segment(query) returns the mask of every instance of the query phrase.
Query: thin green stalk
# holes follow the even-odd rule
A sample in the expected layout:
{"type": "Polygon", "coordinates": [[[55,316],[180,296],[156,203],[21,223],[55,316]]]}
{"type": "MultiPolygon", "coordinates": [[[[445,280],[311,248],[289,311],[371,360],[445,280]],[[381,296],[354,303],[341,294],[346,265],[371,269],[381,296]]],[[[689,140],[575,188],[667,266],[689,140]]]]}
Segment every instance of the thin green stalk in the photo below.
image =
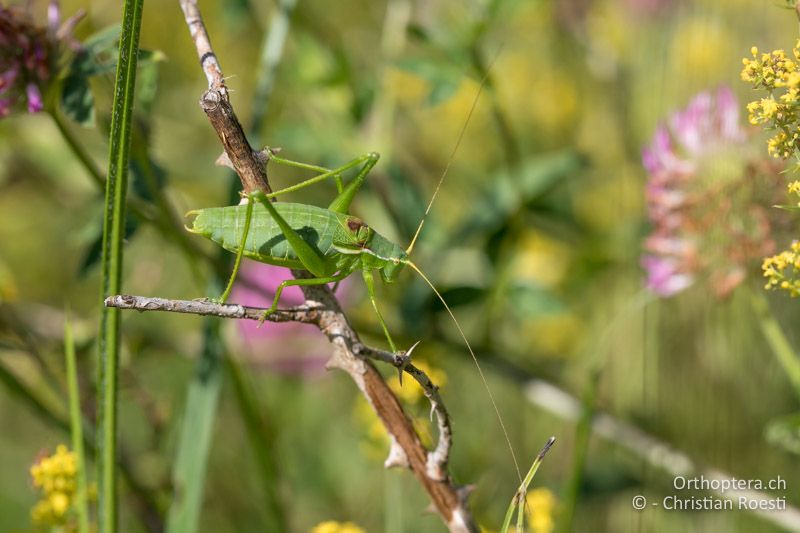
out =
{"type": "Polygon", "coordinates": [[[52,110],[50,114],[62,137],[86,170],[98,187],[105,188],[105,179],[100,169],[94,162],[88,152],[77,139],[64,121],[64,120],[57,110],[52,110]]]}
{"type": "Polygon", "coordinates": [[[544,458],[555,442],[555,437],[550,437],[543,447],[537,455],[532,464],[522,483],[512,498],[506,513],[501,529],[501,533],[507,533],[516,508],[519,506],[517,524],[517,533],[522,533],[523,529],[523,515],[528,488],[542,463],[544,458]]]}
{"type": "Polygon", "coordinates": [[[751,304],[756,315],[761,330],[770,348],[790,381],[797,396],[800,400],[800,360],[791,345],[782,328],[772,313],[768,302],[762,290],[751,290],[751,304]]]}
{"type": "Polygon", "coordinates": [[[77,472],[77,495],[75,504],[78,516],[78,532],[83,533],[89,533],[89,516],[87,490],[86,463],[83,442],[83,423],[80,405],[80,393],[77,370],[75,347],[71,324],[67,317],[64,327],[64,341],[69,399],[70,429],[73,452],[76,456],[77,472]]]}
{"type": "MultiPolygon", "coordinates": [[[[142,18],[143,0],[125,0],[111,120],[108,176],[106,185],[102,255],[102,279],[101,302],[108,296],[120,293],[122,273],[123,245],[125,230],[125,209],[130,143],[139,37],[142,18]]],[[[117,411],[120,314],[118,308],[105,308],[102,304],[101,320],[99,337],[99,429],[98,524],[100,533],[114,533],[117,529],[117,411]]]]}
{"type": "Polygon", "coordinates": [[[31,390],[22,382],[4,365],[0,362],[0,382],[6,387],[9,392],[23,401],[44,421],[57,427],[65,431],[69,431],[69,423],[56,414],[48,405],[48,402],[31,390]]]}

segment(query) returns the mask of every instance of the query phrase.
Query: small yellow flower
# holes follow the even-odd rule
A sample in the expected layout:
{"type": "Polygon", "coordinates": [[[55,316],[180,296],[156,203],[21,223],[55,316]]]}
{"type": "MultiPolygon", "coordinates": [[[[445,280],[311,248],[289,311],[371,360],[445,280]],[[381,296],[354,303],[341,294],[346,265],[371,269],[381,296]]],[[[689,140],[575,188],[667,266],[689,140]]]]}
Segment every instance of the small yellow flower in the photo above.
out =
{"type": "Polygon", "coordinates": [[[777,115],[779,108],[778,104],[772,97],[761,100],[761,105],[762,113],[765,118],[773,118],[777,115]]]}
{"type": "Polygon", "coordinates": [[[318,524],[312,528],[310,533],[367,533],[364,529],[351,522],[324,521],[318,524]]]}
{"type": "Polygon", "coordinates": [[[530,528],[533,533],[551,533],[555,528],[554,514],[557,504],[557,500],[554,494],[549,490],[545,488],[538,488],[530,491],[526,496],[528,517],[530,528]]]}
{"type": "Polygon", "coordinates": [[[60,516],[64,515],[67,511],[70,504],[70,500],[66,493],[60,492],[54,492],[49,499],[51,506],[55,515],[60,516]]]}

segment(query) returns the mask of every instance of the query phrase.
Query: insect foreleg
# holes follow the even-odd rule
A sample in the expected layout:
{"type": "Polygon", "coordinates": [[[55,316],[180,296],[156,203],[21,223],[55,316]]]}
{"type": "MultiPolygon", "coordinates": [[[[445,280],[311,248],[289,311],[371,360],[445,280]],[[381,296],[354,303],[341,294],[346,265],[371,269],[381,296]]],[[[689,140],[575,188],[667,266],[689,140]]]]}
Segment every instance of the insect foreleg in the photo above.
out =
{"type": "Polygon", "coordinates": [[[374,287],[374,278],[371,270],[364,268],[362,273],[367,289],[370,300],[378,318],[391,350],[393,352],[397,352],[396,346],[389,332],[388,328],[378,307],[374,287]]]}
{"type": "Polygon", "coordinates": [[[291,286],[306,286],[321,285],[338,282],[347,277],[352,272],[344,271],[332,276],[318,278],[292,279],[282,281],[277,288],[275,294],[272,304],[264,313],[260,321],[261,323],[272,313],[276,311],[282,293],[285,288],[291,286]]]}

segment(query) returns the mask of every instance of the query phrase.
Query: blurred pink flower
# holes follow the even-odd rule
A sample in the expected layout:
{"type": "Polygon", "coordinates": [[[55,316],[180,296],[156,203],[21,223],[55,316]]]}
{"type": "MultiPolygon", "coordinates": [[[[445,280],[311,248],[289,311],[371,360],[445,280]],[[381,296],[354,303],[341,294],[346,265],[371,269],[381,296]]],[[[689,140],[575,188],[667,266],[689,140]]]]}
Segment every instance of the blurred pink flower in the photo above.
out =
{"type": "MultiPolygon", "coordinates": [[[[330,345],[316,326],[294,322],[280,323],[265,322],[260,328],[256,321],[237,321],[240,338],[249,351],[249,361],[265,364],[274,370],[287,373],[308,375],[323,373],[326,362],[330,356],[330,345]]],[[[275,291],[282,281],[293,278],[289,269],[251,261],[245,259],[242,264],[239,280],[235,285],[229,301],[244,305],[268,308],[272,303],[275,291]]],[[[303,304],[305,300],[299,287],[291,286],[283,290],[278,308],[290,307],[303,304]]],[[[345,280],[340,285],[336,295],[341,299],[347,300],[349,280],[345,280]]]]}
{"type": "Polygon", "coordinates": [[[0,118],[7,116],[15,109],[24,109],[31,114],[44,110],[44,101],[43,94],[56,71],[60,43],[64,43],[74,50],[81,46],[72,35],[72,30],[83,15],[81,11],[60,25],[60,10],[57,2],[53,1],[49,4],[47,28],[30,23],[28,12],[18,8],[0,6],[0,118]]]}
{"type": "Polygon", "coordinates": [[[28,22],[26,14],[18,9],[0,6],[0,117],[8,116],[13,108],[24,106],[30,112],[37,112],[44,108],[40,89],[48,80],[52,73],[50,58],[52,47],[45,28],[35,26],[28,22]]]}
{"type": "Polygon", "coordinates": [[[694,97],[685,108],[672,114],[667,123],[658,127],[651,142],[642,150],[642,162],[648,174],[645,195],[652,231],[644,242],[645,254],[640,262],[647,274],[646,286],[656,295],[669,297],[689,287],[701,273],[708,276],[717,295],[726,295],[743,280],[745,263],[754,258],[759,258],[774,245],[769,233],[771,225],[763,206],[771,204],[755,199],[756,195],[769,196],[775,192],[777,171],[773,165],[759,161],[753,162],[746,158],[748,135],[740,124],[739,104],[729,88],[721,87],[714,92],[703,92],[694,97]],[[772,180],[758,183],[757,177],[772,176],[772,180]]]}

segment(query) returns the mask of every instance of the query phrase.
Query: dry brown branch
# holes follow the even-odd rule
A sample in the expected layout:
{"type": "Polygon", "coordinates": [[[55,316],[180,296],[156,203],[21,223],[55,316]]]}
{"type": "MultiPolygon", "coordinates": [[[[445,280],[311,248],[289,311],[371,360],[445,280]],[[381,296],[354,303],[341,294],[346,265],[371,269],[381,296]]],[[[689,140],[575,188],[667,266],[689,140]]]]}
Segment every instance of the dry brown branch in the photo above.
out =
{"type": "Polygon", "coordinates": [[[268,182],[263,156],[252,149],[231,104],[220,65],[214,52],[200,12],[196,0],[179,0],[187,25],[196,48],[200,63],[208,81],[208,90],[204,92],[200,100],[200,106],[207,115],[223,146],[227,161],[240,177],[246,193],[257,191],[271,192],[268,182]]]}
{"type": "MultiPolygon", "coordinates": [[[[436,387],[422,371],[412,365],[404,354],[394,354],[367,347],[360,340],[344,314],[331,290],[326,286],[302,287],[307,305],[271,314],[268,320],[309,322],[317,325],[333,345],[333,354],[328,364],[328,368],[339,368],[347,372],[368,400],[388,432],[392,443],[386,466],[405,466],[410,468],[433,502],[433,507],[452,532],[478,532],[467,503],[467,491],[456,487],[446,470],[453,437],[448,414],[436,387]],[[437,418],[439,441],[434,451],[430,452],[425,448],[398,400],[369,358],[389,363],[411,375],[423,388],[437,418]]],[[[205,28],[196,0],[179,0],[209,86],[200,102],[225,149],[221,162],[231,165],[241,179],[245,192],[259,190],[270,192],[266,172],[266,161],[269,151],[259,152],[252,150],[230,103],[222,71],[205,28]]],[[[206,301],[180,302],[160,299],[125,296],[116,296],[108,299],[105,304],[134,309],[185,312],[237,318],[259,319],[264,311],[233,305],[221,305],[206,301]]],[[[310,275],[303,271],[292,271],[296,278],[310,275]]]]}

